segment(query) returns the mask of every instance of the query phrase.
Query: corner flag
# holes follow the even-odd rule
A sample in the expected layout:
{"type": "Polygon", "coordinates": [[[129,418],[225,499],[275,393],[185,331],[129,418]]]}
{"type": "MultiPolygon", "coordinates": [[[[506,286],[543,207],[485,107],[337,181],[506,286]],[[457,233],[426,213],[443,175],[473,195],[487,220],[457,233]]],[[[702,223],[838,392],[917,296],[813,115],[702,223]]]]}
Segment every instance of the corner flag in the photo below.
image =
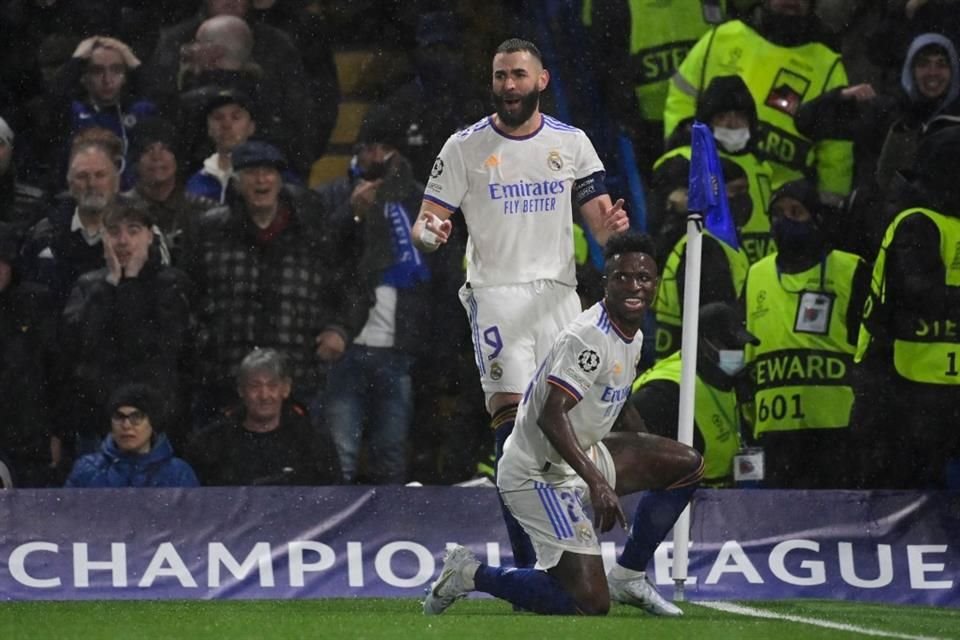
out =
{"type": "Polygon", "coordinates": [[[712,131],[707,125],[695,121],[692,128],[691,161],[689,179],[688,210],[703,213],[705,229],[713,236],[735,249],[740,249],[734,222],[729,209],[724,178],[712,131]]]}

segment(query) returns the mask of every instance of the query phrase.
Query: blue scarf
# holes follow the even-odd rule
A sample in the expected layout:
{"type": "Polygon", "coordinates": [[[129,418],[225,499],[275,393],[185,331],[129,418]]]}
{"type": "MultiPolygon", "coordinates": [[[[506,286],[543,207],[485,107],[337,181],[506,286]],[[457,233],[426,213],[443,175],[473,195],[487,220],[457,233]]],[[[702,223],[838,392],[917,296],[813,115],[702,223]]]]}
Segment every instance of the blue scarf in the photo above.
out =
{"type": "Polygon", "coordinates": [[[399,289],[409,288],[430,279],[430,272],[421,255],[413,244],[412,239],[410,222],[405,208],[400,202],[389,202],[385,204],[384,213],[390,225],[394,260],[394,264],[383,273],[382,284],[399,289]]]}

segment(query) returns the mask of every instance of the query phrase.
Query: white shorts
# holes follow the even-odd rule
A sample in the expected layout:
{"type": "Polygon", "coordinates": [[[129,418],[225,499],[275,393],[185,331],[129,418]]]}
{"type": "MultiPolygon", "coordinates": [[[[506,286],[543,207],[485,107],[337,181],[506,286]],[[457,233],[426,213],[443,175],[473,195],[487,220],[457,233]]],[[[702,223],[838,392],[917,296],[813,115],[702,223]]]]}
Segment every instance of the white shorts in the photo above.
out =
{"type": "MultiPolygon", "coordinates": [[[[512,457],[507,453],[501,461],[498,476],[499,491],[504,502],[530,538],[537,557],[537,568],[546,570],[556,566],[565,552],[589,555],[601,555],[601,549],[590,516],[583,511],[590,499],[588,487],[581,477],[572,472],[568,474],[551,474],[549,469],[545,472],[527,473],[528,480],[518,482],[519,469],[510,463],[520,461],[521,457],[512,457]]],[[[601,441],[586,451],[612,488],[616,486],[616,473],[613,458],[601,441]]]]}
{"type": "Polygon", "coordinates": [[[540,280],[525,284],[472,288],[467,284],[460,288],[459,296],[469,319],[474,347],[474,355],[488,407],[493,393],[523,393],[535,372],[539,362],[546,356],[560,331],[576,318],[581,311],[581,304],[575,288],[552,280],[540,280]]]}

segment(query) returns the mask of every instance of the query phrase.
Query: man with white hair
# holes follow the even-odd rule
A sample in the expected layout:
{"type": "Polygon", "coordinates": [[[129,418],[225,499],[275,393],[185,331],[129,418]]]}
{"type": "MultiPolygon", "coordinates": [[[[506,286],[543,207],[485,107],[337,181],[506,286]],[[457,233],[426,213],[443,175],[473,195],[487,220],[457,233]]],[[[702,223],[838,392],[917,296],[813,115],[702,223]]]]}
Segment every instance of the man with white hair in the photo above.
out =
{"type": "Polygon", "coordinates": [[[114,156],[106,144],[100,141],[89,141],[74,146],[71,153],[67,177],[69,198],[60,201],[47,217],[35,224],[30,230],[22,251],[26,266],[26,277],[49,287],[60,308],[63,304],[79,275],[105,266],[102,238],[104,233],[103,220],[104,211],[117,195],[120,183],[119,171],[114,156]]]}

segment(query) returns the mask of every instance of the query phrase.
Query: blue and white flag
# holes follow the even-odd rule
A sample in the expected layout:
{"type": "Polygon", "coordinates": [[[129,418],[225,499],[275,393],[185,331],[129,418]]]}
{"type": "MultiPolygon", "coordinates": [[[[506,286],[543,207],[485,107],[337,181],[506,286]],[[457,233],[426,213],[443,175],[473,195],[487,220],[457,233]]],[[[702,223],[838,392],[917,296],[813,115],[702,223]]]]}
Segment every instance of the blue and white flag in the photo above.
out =
{"type": "Polygon", "coordinates": [[[712,235],[735,249],[739,249],[739,243],[734,222],[729,208],[723,174],[712,131],[706,124],[695,121],[692,130],[692,145],[689,180],[688,210],[703,213],[705,229],[712,235]]]}

